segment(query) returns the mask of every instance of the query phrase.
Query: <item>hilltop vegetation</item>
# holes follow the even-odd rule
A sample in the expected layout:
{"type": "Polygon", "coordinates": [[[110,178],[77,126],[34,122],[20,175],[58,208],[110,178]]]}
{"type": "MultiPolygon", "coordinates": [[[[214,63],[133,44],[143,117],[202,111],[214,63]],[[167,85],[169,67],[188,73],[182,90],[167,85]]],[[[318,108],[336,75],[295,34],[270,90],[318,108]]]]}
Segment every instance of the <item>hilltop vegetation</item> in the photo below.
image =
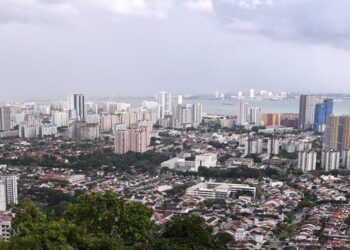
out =
{"type": "Polygon", "coordinates": [[[104,249],[108,250],[123,249],[166,249],[170,250],[191,249],[224,249],[223,243],[212,235],[211,229],[204,224],[200,217],[193,215],[187,215],[176,217],[160,228],[156,225],[152,219],[153,212],[141,203],[133,202],[125,202],[112,191],[108,191],[104,194],[96,193],[79,197],[75,203],[68,206],[61,217],[51,217],[29,200],[22,202],[15,208],[16,216],[13,221],[13,236],[9,242],[0,242],[0,249],[18,250],[27,249],[67,250],[104,249]]]}

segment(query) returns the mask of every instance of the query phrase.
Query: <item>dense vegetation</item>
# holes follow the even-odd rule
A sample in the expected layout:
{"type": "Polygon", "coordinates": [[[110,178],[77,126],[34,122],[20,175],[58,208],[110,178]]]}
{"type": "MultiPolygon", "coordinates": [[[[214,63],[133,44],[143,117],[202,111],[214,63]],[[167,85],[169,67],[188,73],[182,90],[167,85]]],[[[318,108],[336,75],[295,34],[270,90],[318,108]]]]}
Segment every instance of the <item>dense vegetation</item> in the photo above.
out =
{"type": "Polygon", "coordinates": [[[33,249],[63,250],[84,249],[104,249],[108,250],[119,249],[166,249],[170,250],[185,249],[223,249],[223,243],[212,235],[211,229],[204,224],[200,217],[193,215],[187,215],[176,217],[165,225],[162,229],[158,228],[151,219],[152,211],[140,203],[124,201],[110,190],[104,194],[93,194],[79,197],[75,203],[68,206],[62,216],[56,218],[48,216],[45,212],[37,207],[33,202],[27,201],[21,203],[15,208],[16,216],[13,221],[13,236],[9,242],[0,242],[0,248],[12,250],[33,249]]]}
{"type": "MultiPolygon", "coordinates": [[[[169,159],[169,155],[166,153],[161,153],[153,151],[148,151],[144,153],[129,152],[123,155],[117,155],[111,150],[96,151],[98,152],[87,153],[77,156],[62,156],[69,160],[69,164],[72,168],[87,171],[99,168],[103,165],[108,166],[110,170],[125,171],[130,171],[130,166],[134,166],[137,171],[144,172],[153,172],[160,163],[169,159]]],[[[62,167],[62,162],[57,161],[54,155],[44,155],[43,157],[21,156],[16,159],[10,159],[6,160],[0,157],[0,163],[12,165],[30,166],[57,167],[62,167]]]]}

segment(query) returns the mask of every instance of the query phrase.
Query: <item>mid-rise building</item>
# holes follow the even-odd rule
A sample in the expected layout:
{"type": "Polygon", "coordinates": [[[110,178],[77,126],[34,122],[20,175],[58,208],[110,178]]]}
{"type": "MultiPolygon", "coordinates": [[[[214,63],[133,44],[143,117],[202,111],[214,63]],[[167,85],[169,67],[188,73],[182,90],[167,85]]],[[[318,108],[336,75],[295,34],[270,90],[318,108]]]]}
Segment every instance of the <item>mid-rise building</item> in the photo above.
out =
{"type": "Polygon", "coordinates": [[[299,129],[304,131],[312,128],[314,123],[315,114],[315,110],[316,100],[315,96],[305,95],[301,95],[300,97],[299,110],[299,129]]]}
{"type": "Polygon", "coordinates": [[[196,155],[195,160],[195,166],[197,170],[200,167],[206,167],[208,168],[215,167],[217,163],[217,154],[211,153],[206,153],[208,154],[204,154],[196,155]]]}
{"type": "Polygon", "coordinates": [[[188,188],[187,187],[186,194],[190,195],[202,197],[206,199],[214,199],[221,198],[219,199],[237,198],[241,195],[250,195],[255,198],[256,192],[256,188],[245,184],[218,183],[212,182],[203,182],[198,184],[188,188]]]}
{"type": "Polygon", "coordinates": [[[11,216],[4,212],[0,212],[0,239],[5,240],[9,240],[11,236],[12,226],[12,221],[13,215],[11,216]]]}

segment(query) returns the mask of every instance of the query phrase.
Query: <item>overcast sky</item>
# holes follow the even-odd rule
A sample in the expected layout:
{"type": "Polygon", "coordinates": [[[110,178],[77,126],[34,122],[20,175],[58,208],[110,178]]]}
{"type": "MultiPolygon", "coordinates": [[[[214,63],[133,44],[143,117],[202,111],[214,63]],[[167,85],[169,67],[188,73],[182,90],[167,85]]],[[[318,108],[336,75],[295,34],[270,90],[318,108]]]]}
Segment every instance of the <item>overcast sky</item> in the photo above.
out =
{"type": "Polygon", "coordinates": [[[231,92],[253,88],[279,91],[350,92],[350,0],[345,0],[0,0],[0,99],[63,96],[69,93],[80,92],[95,96],[110,95],[147,95],[160,91],[168,91],[178,93],[211,93],[215,91],[231,92]]]}

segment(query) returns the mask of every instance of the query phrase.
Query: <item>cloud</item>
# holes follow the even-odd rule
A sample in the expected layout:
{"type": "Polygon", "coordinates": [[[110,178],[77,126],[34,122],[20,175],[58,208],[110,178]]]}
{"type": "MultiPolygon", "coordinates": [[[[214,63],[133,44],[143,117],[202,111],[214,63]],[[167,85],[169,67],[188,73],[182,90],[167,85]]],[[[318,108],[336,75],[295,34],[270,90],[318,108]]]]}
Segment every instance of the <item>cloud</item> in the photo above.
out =
{"type": "Polygon", "coordinates": [[[0,7],[0,24],[23,23],[21,24],[32,23],[44,24],[47,22],[60,22],[69,20],[70,22],[78,13],[78,11],[74,5],[68,2],[60,0],[52,0],[48,1],[40,0],[2,0],[0,7]]]}
{"type": "Polygon", "coordinates": [[[168,12],[171,8],[173,4],[173,0],[93,0],[92,5],[98,6],[108,11],[110,11],[118,15],[124,16],[145,17],[149,17],[164,18],[168,16],[168,12]]]}
{"type": "Polygon", "coordinates": [[[272,5],[272,0],[237,0],[233,2],[237,2],[238,5],[243,8],[251,9],[255,9],[260,6],[267,5],[272,5]]]}
{"type": "Polygon", "coordinates": [[[187,0],[184,4],[188,9],[198,11],[210,12],[211,14],[214,10],[213,8],[213,4],[212,0],[187,0]]]}
{"type": "MultiPolygon", "coordinates": [[[[339,44],[341,40],[350,38],[350,15],[347,14],[350,7],[350,1],[346,0],[328,1],[330,0],[236,0],[218,0],[214,6],[214,10],[220,21],[227,25],[231,25],[235,28],[237,20],[244,23],[248,23],[252,26],[259,27],[259,31],[262,35],[274,38],[290,40],[330,44],[335,45],[339,44]]],[[[253,33],[258,30],[252,29],[253,33]]]]}
{"type": "Polygon", "coordinates": [[[174,0],[87,0],[18,0],[2,0],[0,6],[0,24],[6,24],[15,23],[28,24],[45,25],[57,22],[74,22],[84,16],[91,15],[103,19],[110,18],[111,15],[123,17],[140,17],[145,18],[152,17],[161,19],[167,17],[169,11],[174,4],[174,0]],[[103,14],[97,12],[105,12],[103,14]]]}

